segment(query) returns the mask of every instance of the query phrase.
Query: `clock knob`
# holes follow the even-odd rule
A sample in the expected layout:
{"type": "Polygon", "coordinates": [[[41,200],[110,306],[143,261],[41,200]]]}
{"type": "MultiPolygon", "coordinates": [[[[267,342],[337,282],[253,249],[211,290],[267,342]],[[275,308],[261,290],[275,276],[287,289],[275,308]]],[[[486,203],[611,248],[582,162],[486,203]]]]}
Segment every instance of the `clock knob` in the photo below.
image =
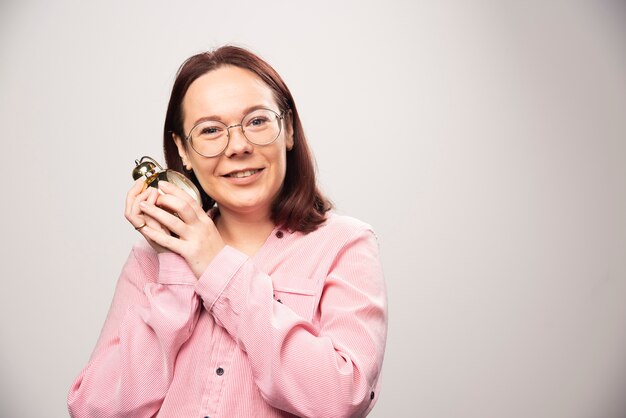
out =
{"type": "Polygon", "coordinates": [[[148,156],[144,156],[139,160],[135,160],[136,167],[133,169],[132,174],[134,181],[142,177],[146,177],[146,179],[149,179],[155,175],[164,170],[155,160],[148,156]]]}

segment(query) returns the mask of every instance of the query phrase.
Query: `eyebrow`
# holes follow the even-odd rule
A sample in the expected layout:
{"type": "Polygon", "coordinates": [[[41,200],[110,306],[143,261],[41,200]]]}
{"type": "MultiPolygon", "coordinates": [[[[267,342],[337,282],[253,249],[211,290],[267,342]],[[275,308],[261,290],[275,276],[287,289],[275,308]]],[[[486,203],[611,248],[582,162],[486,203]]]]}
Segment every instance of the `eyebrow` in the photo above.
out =
{"type": "MultiPolygon", "coordinates": [[[[200,118],[193,122],[192,126],[196,126],[198,124],[202,122],[211,121],[216,121],[223,122],[221,116],[217,115],[211,115],[209,116],[204,116],[200,118]]],[[[246,108],[241,112],[242,118],[254,111],[260,109],[267,109],[272,110],[266,105],[253,105],[255,106],[250,106],[246,108]]]]}

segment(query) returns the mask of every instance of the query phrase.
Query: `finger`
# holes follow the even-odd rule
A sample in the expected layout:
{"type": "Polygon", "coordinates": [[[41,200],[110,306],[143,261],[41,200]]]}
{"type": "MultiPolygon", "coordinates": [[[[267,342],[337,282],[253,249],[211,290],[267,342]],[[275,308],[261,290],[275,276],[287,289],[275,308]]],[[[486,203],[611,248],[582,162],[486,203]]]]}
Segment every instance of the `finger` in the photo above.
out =
{"type": "Polygon", "coordinates": [[[127,202],[125,210],[125,217],[130,223],[136,227],[144,223],[144,219],[140,210],[139,205],[140,202],[146,200],[152,191],[149,189],[153,188],[147,188],[147,189],[138,194],[131,200],[127,202]]]}
{"type": "Polygon", "coordinates": [[[180,254],[181,241],[177,238],[173,237],[171,234],[151,228],[150,226],[145,226],[141,231],[145,238],[157,244],[158,245],[171,251],[180,254]]]}
{"type": "Polygon", "coordinates": [[[125,215],[127,218],[131,211],[132,205],[135,199],[143,190],[143,186],[144,182],[139,179],[134,182],[134,183],[130,190],[127,193],[125,201],[125,215]]]}
{"type": "Polygon", "coordinates": [[[156,204],[157,198],[158,200],[159,193],[158,189],[154,188],[151,187],[148,195],[145,201],[152,204],[156,204]]]}
{"type": "Polygon", "coordinates": [[[154,218],[146,214],[142,214],[143,218],[146,225],[147,226],[155,230],[160,230],[164,232],[166,232],[166,228],[162,225],[154,218]]]}
{"type": "MultiPolygon", "coordinates": [[[[199,218],[198,214],[189,202],[180,198],[180,197],[170,194],[161,194],[158,198],[156,205],[161,208],[165,209],[171,213],[175,213],[182,221],[189,225],[192,225],[198,222],[199,218]]],[[[202,215],[207,216],[204,212],[202,215]]]]}
{"type": "Polygon", "coordinates": [[[138,194],[135,198],[131,204],[130,211],[131,216],[137,216],[141,215],[141,211],[139,209],[139,203],[146,200],[150,195],[152,192],[151,188],[147,188],[147,189],[138,194]]]}
{"type": "Polygon", "coordinates": [[[143,224],[146,226],[142,226],[144,227],[138,229],[137,231],[145,237],[148,238],[143,232],[144,229],[149,228],[154,229],[152,230],[163,232],[164,234],[168,234],[170,233],[167,228],[160,224],[157,220],[150,216],[144,214],[143,217],[144,219],[143,224]]]}
{"type": "MultiPolygon", "coordinates": [[[[149,204],[154,206],[159,209],[163,209],[157,205],[158,199],[162,196],[162,192],[157,189],[154,189],[150,196],[146,201],[149,204]]],[[[171,234],[170,230],[166,226],[162,224],[154,218],[148,215],[143,211],[144,216],[152,220],[159,227],[154,229],[160,230],[169,235],[171,234]]],[[[171,213],[167,211],[163,216],[171,215],[171,213]]],[[[177,219],[175,214],[172,216],[177,219]]]]}
{"type": "Polygon", "coordinates": [[[179,187],[169,182],[165,181],[159,181],[159,189],[163,191],[165,194],[169,194],[174,195],[178,197],[186,202],[192,207],[199,217],[206,212],[204,210],[193,197],[179,187]]]}
{"type": "MultiPolygon", "coordinates": [[[[156,220],[160,224],[169,230],[179,235],[184,235],[187,226],[184,221],[158,206],[156,206],[146,201],[139,202],[140,209],[144,214],[149,216],[156,220]]],[[[158,198],[161,199],[162,195],[158,198]]]]}
{"type": "Polygon", "coordinates": [[[132,187],[129,190],[127,194],[126,199],[127,201],[136,198],[140,193],[144,191],[145,187],[145,182],[141,179],[139,179],[134,182],[132,187]]]}
{"type": "MultiPolygon", "coordinates": [[[[143,217],[146,221],[147,225],[156,230],[162,231],[168,234],[170,233],[168,229],[157,221],[156,219],[142,212],[143,217]]],[[[151,205],[155,205],[160,194],[158,190],[154,188],[150,188],[151,190],[148,197],[145,201],[151,205]]]]}
{"type": "Polygon", "coordinates": [[[145,181],[141,178],[134,181],[132,186],[129,192],[129,194],[134,192],[135,195],[139,194],[142,190],[143,191],[145,185],[145,181]]]}

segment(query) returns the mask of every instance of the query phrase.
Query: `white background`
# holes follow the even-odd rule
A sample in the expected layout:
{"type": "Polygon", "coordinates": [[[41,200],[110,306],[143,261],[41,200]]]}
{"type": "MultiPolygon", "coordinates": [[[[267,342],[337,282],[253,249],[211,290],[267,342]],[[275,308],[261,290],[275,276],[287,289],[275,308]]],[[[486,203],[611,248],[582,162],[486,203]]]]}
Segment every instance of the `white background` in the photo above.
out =
{"type": "Polygon", "coordinates": [[[0,411],[1,417],[66,417],[65,397],[70,385],[88,359],[106,315],[118,273],[137,235],[121,216],[134,159],[146,154],[162,160],[160,136],[169,92],[177,68],[189,55],[228,43],[248,47],[269,61],[291,87],[318,163],[321,185],[342,212],[371,223],[378,233],[388,287],[390,323],[381,397],[371,417],[481,418],[485,417],[616,418],[625,413],[626,363],[626,10],[620,1],[475,2],[351,1],[109,2],[5,0],[0,3],[0,88],[1,176],[0,411]]]}

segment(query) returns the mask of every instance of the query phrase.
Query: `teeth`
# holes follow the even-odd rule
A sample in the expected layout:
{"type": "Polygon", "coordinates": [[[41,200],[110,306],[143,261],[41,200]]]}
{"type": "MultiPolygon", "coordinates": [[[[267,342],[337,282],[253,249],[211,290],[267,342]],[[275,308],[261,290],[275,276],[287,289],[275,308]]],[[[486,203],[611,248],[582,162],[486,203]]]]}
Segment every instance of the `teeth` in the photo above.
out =
{"type": "Polygon", "coordinates": [[[258,169],[256,170],[251,170],[236,172],[229,174],[230,177],[239,178],[247,177],[252,175],[259,171],[258,169]]]}

